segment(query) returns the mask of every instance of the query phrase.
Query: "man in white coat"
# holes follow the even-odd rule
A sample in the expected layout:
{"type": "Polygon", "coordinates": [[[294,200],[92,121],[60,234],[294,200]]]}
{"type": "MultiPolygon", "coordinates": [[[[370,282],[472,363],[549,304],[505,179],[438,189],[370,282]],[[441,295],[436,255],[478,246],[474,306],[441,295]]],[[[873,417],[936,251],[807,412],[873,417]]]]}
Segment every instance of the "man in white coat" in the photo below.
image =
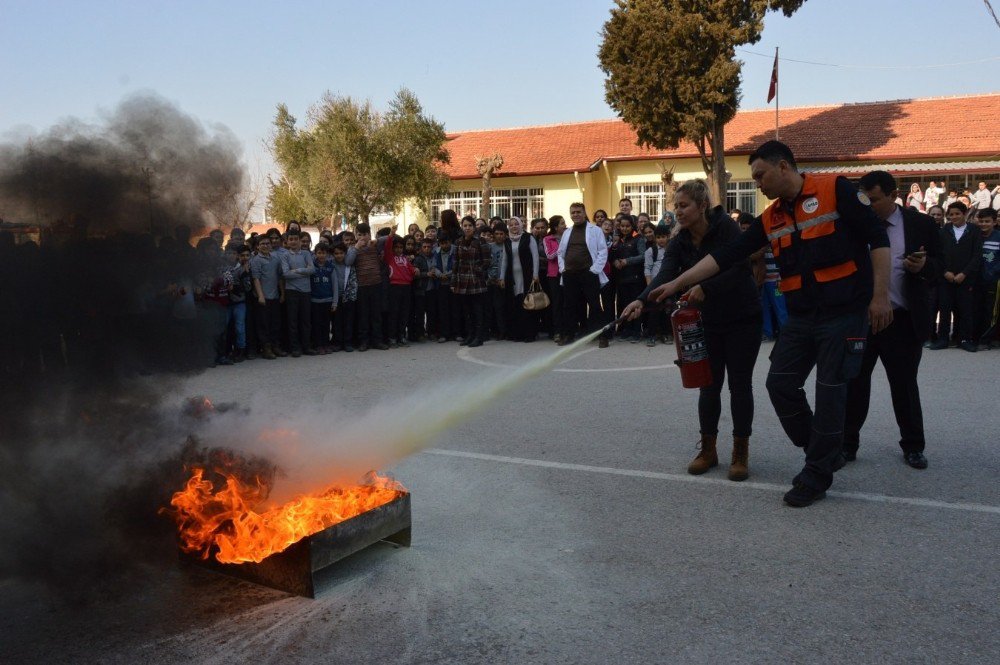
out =
{"type": "MultiPolygon", "coordinates": [[[[557,255],[559,268],[562,277],[563,301],[566,314],[563,318],[564,327],[561,345],[569,344],[572,340],[581,306],[585,302],[588,308],[587,333],[593,332],[608,322],[600,304],[599,292],[602,285],[609,281],[603,270],[607,261],[607,247],[602,230],[588,223],[586,209],[582,203],[573,203],[570,207],[571,226],[562,235],[557,255]]],[[[608,348],[608,334],[599,337],[599,348],[608,348]]]]}

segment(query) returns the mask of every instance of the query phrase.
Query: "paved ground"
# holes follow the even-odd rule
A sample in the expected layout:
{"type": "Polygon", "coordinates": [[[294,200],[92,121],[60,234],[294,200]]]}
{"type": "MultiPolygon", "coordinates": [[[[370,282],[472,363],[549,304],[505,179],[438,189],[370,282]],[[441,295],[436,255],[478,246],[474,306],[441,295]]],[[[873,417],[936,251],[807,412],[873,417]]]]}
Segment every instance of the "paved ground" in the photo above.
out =
{"type": "MultiPolygon", "coordinates": [[[[697,480],[683,473],[696,442],[695,393],[680,388],[670,349],[618,344],[585,353],[440,438],[434,449],[409,458],[392,470],[413,492],[413,546],[408,550],[379,545],[348,560],[325,577],[317,600],[304,600],[202,572],[180,571],[169,563],[133,595],[79,612],[50,605],[31,588],[0,582],[0,631],[7,662],[339,662],[574,663],[685,662],[995,662],[1000,648],[1000,490],[997,440],[1000,352],[965,353],[957,350],[925,354],[922,375],[930,468],[920,473],[902,464],[884,376],[877,370],[873,406],[858,461],[838,474],[832,495],[808,510],[783,507],[780,497],[801,463],[800,452],[786,443],[762,389],[769,345],[764,346],[757,369],[758,408],[751,448],[751,481],[728,483],[723,467],[697,480]]],[[[506,343],[456,354],[456,345],[421,345],[408,350],[274,361],[213,370],[189,381],[188,390],[224,400],[245,400],[285,378],[324,386],[329,399],[358,406],[392,389],[416,389],[425,377],[490,375],[488,364],[514,364],[552,350],[548,343],[529,345],[506,343]]]]}

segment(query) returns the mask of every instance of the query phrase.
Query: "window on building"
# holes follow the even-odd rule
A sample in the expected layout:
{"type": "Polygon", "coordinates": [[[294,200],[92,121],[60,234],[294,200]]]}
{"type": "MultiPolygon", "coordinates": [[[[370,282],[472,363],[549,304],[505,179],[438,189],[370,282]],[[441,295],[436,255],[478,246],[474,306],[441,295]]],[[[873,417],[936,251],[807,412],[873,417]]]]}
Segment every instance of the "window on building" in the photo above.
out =
{"type": "Polygon", "coordinates": [[[623,198],[631,198],[633,214],[647,213],[654,222],[659,219],[664,208],[665,200],[663,182],[648,182],[646,183],[629,183],[623,185],[623,198]]]}
{"type": "Polygon", "coordinates": [[[534,217],[544,216],[544,201],[543,188],[519,188],[517,189],[494,189],[491,195],[489,215],[484,215],[481,209],[482,190],[470,190],[448,193],[444,198],[434,199],[430,202],[430,214],[433,222],[439,222],[441,211],[449,208],[455,211],[460,218],[467,214],[471,214],[477,217],[489,217],[498,216],[507,221],[515,215],[527,221],[534,217]]]}
{"type": "Polygon", "coordinates": [[[726,211],[731,211],[735,209],[757,216],[757,208],[757,189],[755,181],[731,181],[727,183],[726,211]]]}

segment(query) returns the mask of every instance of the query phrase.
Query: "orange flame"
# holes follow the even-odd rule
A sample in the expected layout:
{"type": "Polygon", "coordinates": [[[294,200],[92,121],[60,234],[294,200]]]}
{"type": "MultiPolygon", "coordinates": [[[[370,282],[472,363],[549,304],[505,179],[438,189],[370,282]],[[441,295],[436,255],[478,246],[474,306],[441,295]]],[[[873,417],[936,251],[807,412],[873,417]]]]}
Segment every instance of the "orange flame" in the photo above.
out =
{"type": "Polygon", "coordinates": [[[247,483],[230,473],[225,474],[225,487],[214,493],[213,482],[204,478],[204,468],[194,468],[184,490],[175,493],[170,502],[174,509],[170,511],[178,524],[181,548],[185,552],[198,553],[206,560],[214,549],[216,559],[222,563],[259,562],[270,555],[280,552],[305,537],[392,501],[406,492],[405,488],[393,479],[370,472],[365,479],[365,484],[346,488],[332,487],[318,494],[298,497],[284,505],[261,512],[255,510],[265,501],[270,489],[259,477],[247,483]]]}

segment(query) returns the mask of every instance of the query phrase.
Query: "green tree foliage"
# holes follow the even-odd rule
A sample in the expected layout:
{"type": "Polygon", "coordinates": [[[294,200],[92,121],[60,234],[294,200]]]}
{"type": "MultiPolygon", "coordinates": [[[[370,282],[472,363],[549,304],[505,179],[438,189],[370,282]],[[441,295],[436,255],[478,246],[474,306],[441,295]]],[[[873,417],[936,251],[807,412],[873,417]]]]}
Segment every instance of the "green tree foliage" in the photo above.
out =
{"type": "Polygon", "coordinates": [[[706,173],[719,202],[725,202],[724,127],[735,115],[739,100],[741,64],[735,57],[735,47],[755,43],[761,38],[764,15],[771,10],[780,10],[789,17],[805,0],[617,0],[609,19],[604,25],[599,53],[600,66],[606,75],[606,101],[621,117],[636,129],[639,144],[659,149],[676,148],[681,140],[688,140],[697,147],[706,173]]]}
{"type": "Polygon", "coordinates": [[[281,180],[271,183],[269,202],[271,212],[280,219],[288,219],[294,214],[312,219],[328,218],[340,212],[366,222],[374,211],[396,211],[406,199],[413,198],[422,204],[448,189],[449,179],[440,167],[449,162],[444,126],[425,114],[413,92],[401,89],[384,112],[377,111],[370,102],[328,94],[310,110],[308,126],[300,129],[284,104],[278,105],[272,151],[282,172],[281,180]]]}

